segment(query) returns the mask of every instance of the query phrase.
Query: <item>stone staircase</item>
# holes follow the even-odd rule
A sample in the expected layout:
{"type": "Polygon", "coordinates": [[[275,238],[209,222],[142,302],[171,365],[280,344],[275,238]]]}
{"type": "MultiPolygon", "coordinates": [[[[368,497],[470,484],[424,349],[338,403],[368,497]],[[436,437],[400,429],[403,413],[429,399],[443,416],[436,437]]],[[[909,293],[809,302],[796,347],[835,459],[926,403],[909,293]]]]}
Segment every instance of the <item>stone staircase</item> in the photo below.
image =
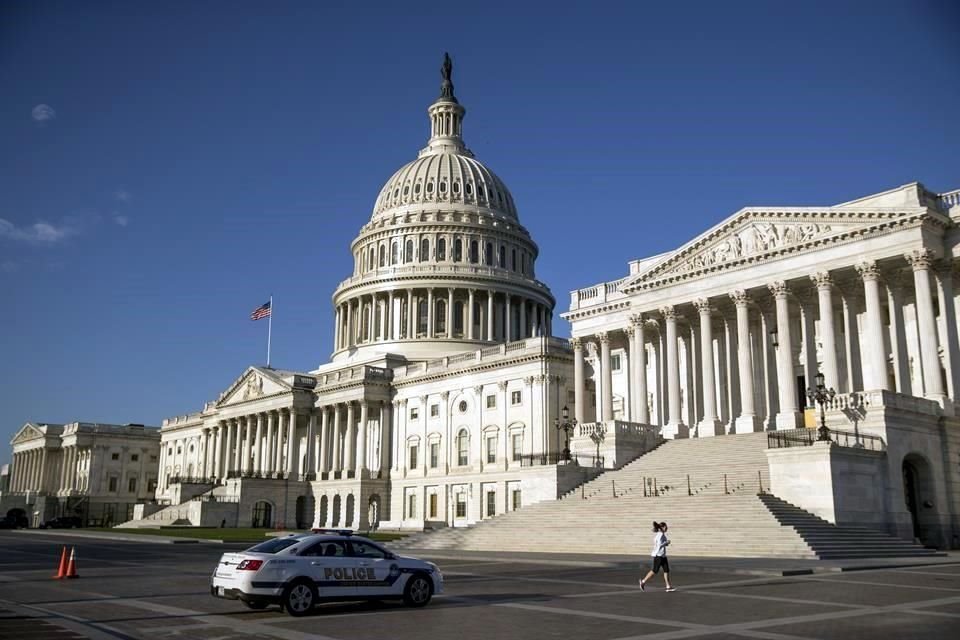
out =
{"type": "Polygon", "coordinates": [[[758,494],[760,487],[769,488],[765,433],[711,438],[670,441],[618,470],[606,473],[555,501],[538,503],[465,528],[450,528],[411,535],[389,546],[399,549],[461,550],[648,555],[652,539],[652,520],[670,523],[671,555],[717,557],[851,558],[931,555],[932,551],[873,530],[838,527],[771,496],[758,494]]]}

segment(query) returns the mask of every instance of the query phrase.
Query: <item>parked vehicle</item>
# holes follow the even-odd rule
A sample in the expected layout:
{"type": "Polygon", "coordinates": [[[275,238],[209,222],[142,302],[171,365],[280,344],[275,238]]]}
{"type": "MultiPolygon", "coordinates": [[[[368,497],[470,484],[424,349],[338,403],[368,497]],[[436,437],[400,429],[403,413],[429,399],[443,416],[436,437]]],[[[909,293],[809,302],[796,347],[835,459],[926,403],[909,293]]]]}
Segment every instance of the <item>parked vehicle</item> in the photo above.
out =
{"type": "Polygon", "coordinates": [[[41,524],[39,528],[44,529],[61,529],[78,528],[82,527],[82,520],[80,517],[72,516],[59,516],[61,517],[56,517],[41,524]]]}
{"type": "Polygon", "coordinates": [[[24,515],[17,516],[7,514],[0,522],[0,529],[13,529],[26,528],[30,525],[28,519],[24,515]]]}

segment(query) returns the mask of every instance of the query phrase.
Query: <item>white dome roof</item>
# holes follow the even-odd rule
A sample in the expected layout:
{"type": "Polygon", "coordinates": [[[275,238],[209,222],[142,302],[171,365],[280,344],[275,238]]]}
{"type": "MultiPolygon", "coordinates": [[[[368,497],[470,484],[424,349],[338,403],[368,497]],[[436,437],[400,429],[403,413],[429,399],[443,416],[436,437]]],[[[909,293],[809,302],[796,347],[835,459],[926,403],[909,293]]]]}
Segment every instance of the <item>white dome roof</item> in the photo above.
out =
{"type": "Polygon", "coordinates": [[[400,168],[386,183],[378,196],[373,213],[374,219],[384,214],[401,212],[409,206],[418,210],[431,209],[448,209],[454,205],[471,205],[492,214],[517,220],[517,214],[513,199],[503,181],[465,149],[449,146],[438,152],[432,150],[400,168]]]}

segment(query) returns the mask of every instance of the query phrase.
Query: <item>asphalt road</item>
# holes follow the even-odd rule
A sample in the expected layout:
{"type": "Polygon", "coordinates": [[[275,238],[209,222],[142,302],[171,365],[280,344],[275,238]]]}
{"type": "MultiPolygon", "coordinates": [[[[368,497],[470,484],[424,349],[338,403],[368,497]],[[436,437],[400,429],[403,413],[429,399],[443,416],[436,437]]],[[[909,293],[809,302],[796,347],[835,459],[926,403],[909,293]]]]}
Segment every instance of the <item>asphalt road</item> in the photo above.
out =
{"type": "Polygon", "coordinates": [[[634,566],[594,566],[586,556],[582,565],[534,563],[513,558],[495,561],[464,557],[456,560],[436,559],[445,575],[447,592],[423,609],[408,609],[397,603],[323,605],[307,618],[294,619],[275,609],[253,612],[240,604],[208,596],[208,576],[221,553],[238,545],[161,545],[0,532],[0,636],[3,640],[76,639],[268,639],[301,640],[403,639],[576,638],[604,640],[698,638],[708,639],[761,638],[773,640],[957,638],[960,634],[960,564],[789,577],[762,577],[685,571],[678,562],[672,577],[678,592],[665,593],[660,582],[641,594],[636,585],[639,570],[634,566]],[[63,543],[77,547],[80,580],[51,580],[63,543]]]}

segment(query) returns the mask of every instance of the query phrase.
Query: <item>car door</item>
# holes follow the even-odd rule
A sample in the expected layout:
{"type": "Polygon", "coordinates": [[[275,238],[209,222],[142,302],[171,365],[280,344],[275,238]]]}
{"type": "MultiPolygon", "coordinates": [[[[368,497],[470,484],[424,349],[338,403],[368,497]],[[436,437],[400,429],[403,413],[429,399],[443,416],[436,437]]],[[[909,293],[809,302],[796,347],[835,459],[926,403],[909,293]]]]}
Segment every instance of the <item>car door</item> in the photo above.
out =
{"type": "Polygon", "coordinates": [[[394,595],[400,595],[402,591],[402,583],[399,579],[401,574],[397,563],[393,556],[381,548],[368,542],[356,540],[349,540],[351,554],[356,563],[355,575],[357,579],[357,596],[362,597],[380,597],[394,595]]]}
{"type": "Polygon", "coordinates": [[[341,540],[323,540],[315,543],[299,554],[299,560],[303,565],[304,571],[315,581],[319,599],[348,599],[357,595],[353,568],[357,562],[350,554],[346,543],[341,540]]]}

